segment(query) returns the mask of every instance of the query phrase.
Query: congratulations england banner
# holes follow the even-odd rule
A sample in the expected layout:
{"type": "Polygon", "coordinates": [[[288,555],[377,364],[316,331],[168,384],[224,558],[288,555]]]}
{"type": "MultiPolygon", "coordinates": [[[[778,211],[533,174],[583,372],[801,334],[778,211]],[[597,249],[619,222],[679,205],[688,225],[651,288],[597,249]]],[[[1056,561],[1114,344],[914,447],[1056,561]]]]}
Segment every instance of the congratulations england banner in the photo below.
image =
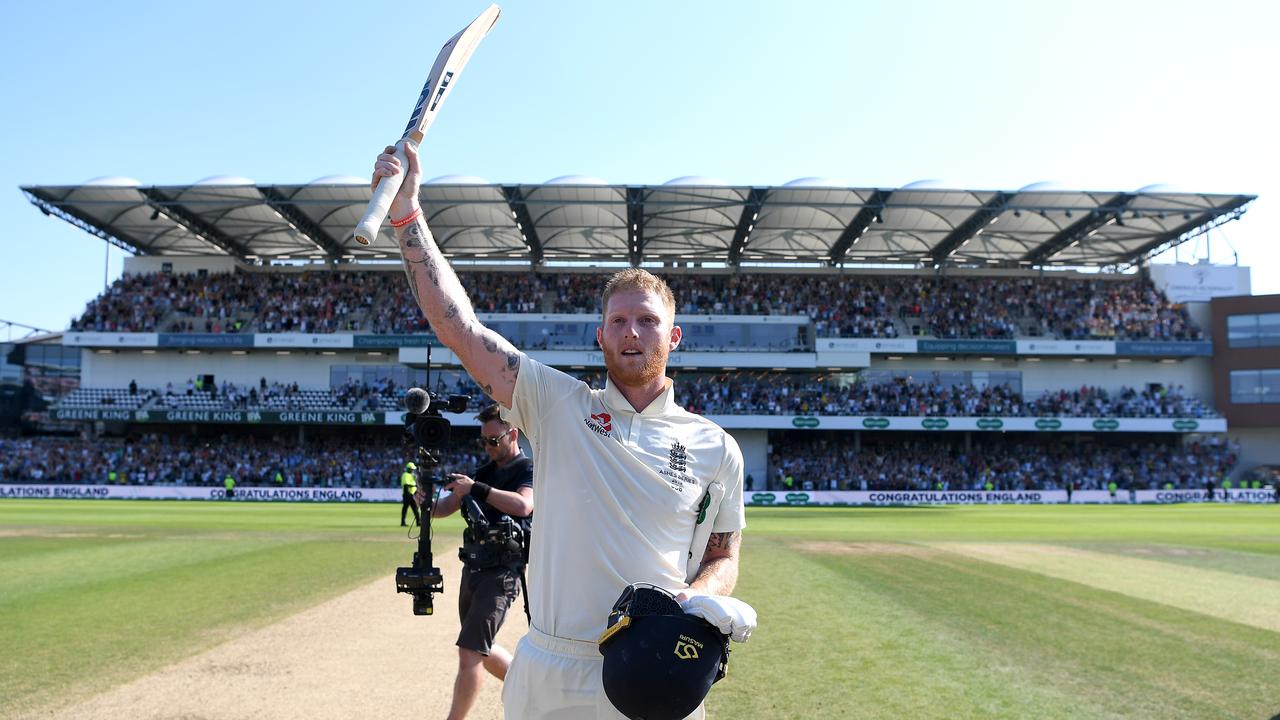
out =
{"type": "MultiPolygon", "coordinates": [[[[1131,494],[1126,490],[1120,490],[1113,496],[1106,490],[1075,491],[1068,502],[1066,490],[976,491],[910,491],[782,491],[746,492],[743,497],[747,505],[770,506],[857,505],[862,506],[1022,504],[1104,504],[1206,502],[1208,494],[1203,490],[1139,490],[1131,494]]],[[[1227,501],[1235,503],[1275,503],[1275,490],[1268,488],[1259,490],[1237,489],[1227,491],[1227,501]]],[[[1215,501],[1223,501],[1223,490],[1215,493],[1215,501]]]]}
{"type": "MultiPolygon", "coordinates": [[[[133,486],[33,484],[0,484],[0,499],[38,498],[43,499],[225,500],[232,501],[306,502],[400,502],[401,490],[389,488],[334,488],[236,487],[230,499],[221,487],[133,486]]],[[[1020,504],[1064,504],[1069,501],[1064,490],[992,491],[841,491],[745,492],[746,505],[765,506],[861,505],[866,506],[1020,504]]],[[[1071,504],[1122,503],[1159,504],[1208,501],[1204,490],[1140,490],[1132,493],[1122,490],[1112,496],[1106,491],[1074,491],[1071,504]]],[[[1227,491],[1227,501],[1235,503],[1275,503],[1275,490],[1267,488],[1258,490],[1234,489],[1227,491]]],[[[1224,491],[1215,492],[1215,501],[1222,501],[1224,491]]]]}
{"type": "Polygon", "coordinates": [[[376,488],[356,488],[236,487],[230,499],[222,487],[131,486],[33,484],[29,485],[0,484],[0,498],[112,499],[167,500],[218,500],[296,502],[401,502],[400,489],[376,488]]]}

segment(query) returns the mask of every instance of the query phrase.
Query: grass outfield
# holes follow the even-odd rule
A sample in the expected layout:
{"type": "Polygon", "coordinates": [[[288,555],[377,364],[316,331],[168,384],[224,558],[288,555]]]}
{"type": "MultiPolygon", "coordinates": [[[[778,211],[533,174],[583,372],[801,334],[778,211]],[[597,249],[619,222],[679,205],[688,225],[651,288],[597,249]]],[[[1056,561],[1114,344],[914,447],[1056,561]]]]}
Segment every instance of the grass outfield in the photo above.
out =
{"type": "MultiPolygon", "coordinates": [[[[1182,506],[1133,507],[752,508],[738,594],[758,609],[762,623],[749,645],[736,646],[729,674],[709,698],[710,716],[722,718],[1270,718],[1280,712],[1280,506],[1182,506]]],[[[138,676],[374,580],[409,558],[395,506],[0,500],[0,716],[34,705],[41,697],[88,695],[138,676]]],[[[441,533],[455,535],[454,520],[441,533]]]]}

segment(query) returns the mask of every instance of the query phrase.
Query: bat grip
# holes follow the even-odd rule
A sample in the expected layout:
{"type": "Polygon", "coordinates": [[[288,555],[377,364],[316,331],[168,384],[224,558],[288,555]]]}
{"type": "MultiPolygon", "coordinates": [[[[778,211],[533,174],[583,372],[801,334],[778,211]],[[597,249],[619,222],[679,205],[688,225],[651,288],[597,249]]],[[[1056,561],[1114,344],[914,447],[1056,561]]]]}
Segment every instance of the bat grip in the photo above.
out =
{"type": "Polygon", "coordinates": [[[375,239],[395,197],[401,188],[404,178],[408,171],[408,163],[404,148],[406,141],[400,141],[395,147],[395,157],[400,161],[401,171],[395,175],[382,177],[374,191],[370,202],[354,233],[355,240],[362,245],[369,245],[375,239]]]}

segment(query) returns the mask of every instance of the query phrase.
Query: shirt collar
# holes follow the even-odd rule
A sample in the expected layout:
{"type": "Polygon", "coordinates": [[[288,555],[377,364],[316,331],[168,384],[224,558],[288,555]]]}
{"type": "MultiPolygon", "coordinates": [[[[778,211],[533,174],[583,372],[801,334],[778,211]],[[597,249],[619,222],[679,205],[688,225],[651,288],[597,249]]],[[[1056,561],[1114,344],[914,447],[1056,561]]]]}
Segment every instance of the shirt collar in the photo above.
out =
{"type": "MultiPolygon", "coordinates": [[[[647,405],[643,411],[638,414],[645,416],[661,416],[669,414],[676,408],[674,397],[674,384],[671,378],[665,378],[665,388],[662,393],[647,405]]],[[[630,402],[614,385],[611,378],[607,376],[604,393],[606,402],[611,409],[618,410],[635,414],[636,412],[630,402]]]]}

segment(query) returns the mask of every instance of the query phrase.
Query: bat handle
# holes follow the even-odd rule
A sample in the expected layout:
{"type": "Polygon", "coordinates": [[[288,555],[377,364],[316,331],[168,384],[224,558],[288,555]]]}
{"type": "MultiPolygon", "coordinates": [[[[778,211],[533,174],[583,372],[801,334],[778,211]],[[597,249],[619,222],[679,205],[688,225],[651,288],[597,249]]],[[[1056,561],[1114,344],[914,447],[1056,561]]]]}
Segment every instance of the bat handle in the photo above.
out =
{"type": "Polygon", "coordinates": [[[402,140],[395,147],[395,157],[400,161],[401,172],[392,176],[385,176],[380,179],[364,215],[357,226],[354,235],[356,241],[362,245],[370,245],[377,235],[384,220],[387,216],[392,202],[402,186],[405,175],[408,171],[408,163],[404,148],[406,142],[402,140]]]}

